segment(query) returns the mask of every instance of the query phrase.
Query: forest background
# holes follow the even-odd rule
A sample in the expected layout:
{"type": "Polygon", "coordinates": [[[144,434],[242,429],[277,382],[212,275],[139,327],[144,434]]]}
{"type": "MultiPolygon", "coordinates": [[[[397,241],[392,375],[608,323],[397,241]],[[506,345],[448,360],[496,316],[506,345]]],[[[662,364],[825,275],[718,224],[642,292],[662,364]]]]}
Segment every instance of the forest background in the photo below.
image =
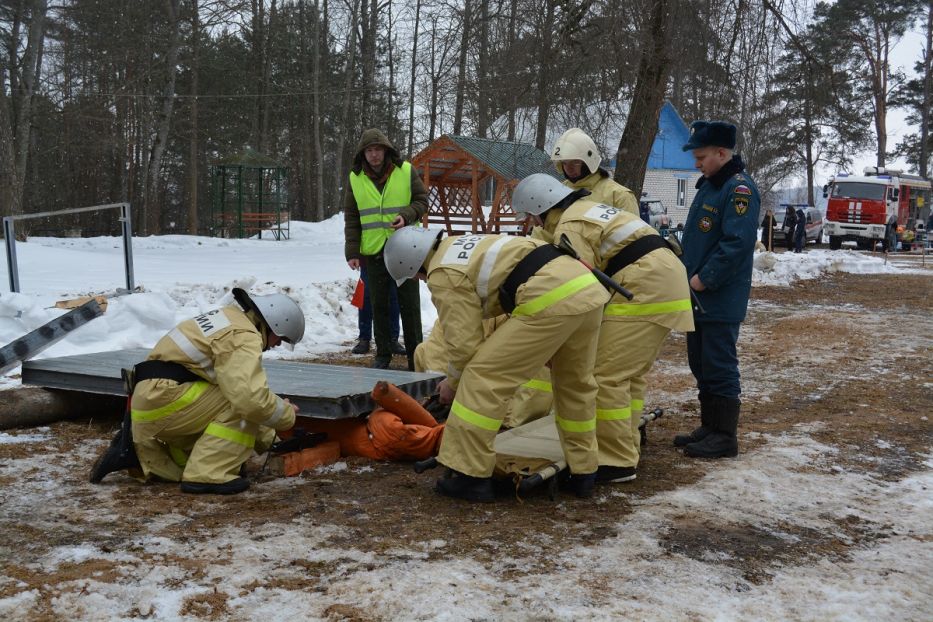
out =
{"type": "MultiPolygon", "coordinates": [[[[210,225],[208,165],[250,147],[288,166],[287,199],[293,218],[318,222],[339,212],[350,159],[362,128],[381,127],[406,158],[445,133],[532,143],[544,148],[569,126],[584,129],[617,160],[615,178],[639,193],[661,105],[668,98],[685,119],[726,118],[741,127],[740,151],[765,194],[792,180],[802,180],[812,197],[817,169],[845,170],[857,155],[871,150],[879,166],[896,157],[929,175],[933,0],[841,0],[831,3],[797,0],[217,0],[0,0],[0,216],[126,201],[133,204],[137,234],[207,233],[210,225]],[[923,45],[912,51],[913,72],[904,72],[891,62],[892,52],[908,31],[922,32],[923,45]],[[911,129],[895,144],[888,144],[887,116],[892,108],[902,111],[911,129]]],[[[86,234],[117,232],[111,213],[74,215],[86,234]]]]}

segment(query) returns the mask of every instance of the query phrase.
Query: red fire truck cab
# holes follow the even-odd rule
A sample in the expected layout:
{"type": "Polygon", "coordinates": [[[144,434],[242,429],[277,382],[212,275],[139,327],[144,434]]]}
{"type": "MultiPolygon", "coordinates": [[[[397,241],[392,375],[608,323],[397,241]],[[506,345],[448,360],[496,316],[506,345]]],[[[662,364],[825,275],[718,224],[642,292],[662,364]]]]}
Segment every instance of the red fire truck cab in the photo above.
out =
{"type": "Polygon", "coordinates": [[[915,175],[905,174],[901,171],[876,167],[866,167],[862,176],[840,173],[831,178],[823,190],[824,197],[828,199],[824,229],[829,238],[830,250],[839,249],[845,240],[855,240],[859,248],[870,249],[880,239],[885,250],[894,248],[898,226],[911,229],[928,217],[930,210],[931,182],[915,175]]]}

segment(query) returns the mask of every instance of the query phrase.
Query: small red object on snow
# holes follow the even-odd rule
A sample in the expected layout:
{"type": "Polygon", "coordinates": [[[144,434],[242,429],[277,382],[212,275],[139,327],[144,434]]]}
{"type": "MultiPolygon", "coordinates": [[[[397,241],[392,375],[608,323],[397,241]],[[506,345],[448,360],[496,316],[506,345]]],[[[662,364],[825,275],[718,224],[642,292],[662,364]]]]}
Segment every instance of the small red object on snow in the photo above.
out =
{"type": "Polygon", "coordinates": [[[365,286],[363,280],[359,279],[352,297],[351,300],[351,304],[356,308],[360,309],[364,306],[365,286]]]}

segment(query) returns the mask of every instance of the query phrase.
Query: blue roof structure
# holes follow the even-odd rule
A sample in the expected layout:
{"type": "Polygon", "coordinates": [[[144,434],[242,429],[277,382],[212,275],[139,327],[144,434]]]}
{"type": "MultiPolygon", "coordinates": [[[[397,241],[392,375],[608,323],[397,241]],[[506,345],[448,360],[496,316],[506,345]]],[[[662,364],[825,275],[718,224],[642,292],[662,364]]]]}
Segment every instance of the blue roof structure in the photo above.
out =
{"type": "Polygon", "coordinates": [[[647,169],[666,169],[695,170],[695,162],[690,152],[683,152],[682,147],[689,140],[689,129],[677,111],[669,101],[665,101],[660,112],[658,132],[653,143],[647,164],[647,169]]]}

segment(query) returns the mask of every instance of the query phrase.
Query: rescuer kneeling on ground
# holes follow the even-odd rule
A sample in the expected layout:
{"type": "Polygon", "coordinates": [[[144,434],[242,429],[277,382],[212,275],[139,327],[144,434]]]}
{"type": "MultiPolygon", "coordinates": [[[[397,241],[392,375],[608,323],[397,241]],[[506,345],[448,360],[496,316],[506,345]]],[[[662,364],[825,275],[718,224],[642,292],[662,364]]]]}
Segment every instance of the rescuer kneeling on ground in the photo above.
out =
{"type": "Polygon", "coordinates": [[[238,305],[233,304],[184,321],[157,342],[146,361],[135,366],[129,380],[131,432],[127,422],[92,469],[91,481],[98,484],[106,474],[128,468],[131,474],[166,481],[181,481],[181,491],[192,493],[235,494],[248,489],[249,481],[240,475],[241,466],[255,451],[262,454],[272,444],[276,431],[288,430],[294,425],[297,406],[271,392],[261,360],[262,352],[285,342],[293,345],[303,338],[305,323],[299,304],[283,294],[252,296],[240,288],[232,289],[238,305]]]}
{"type": "Polygon", "coordinates": [[[528,238],[503,235],[467,235],[440,240],[441,232],[408,226],[396,232],[385,245],[386,270],[399,282],[417,276],[427,279],[450,355],[446,379],[438,386],[441,400],[452,404],[437,461],[451,469],[450,476],[437,481],[438,493],[471,501],[493,501],[492,475],[495,464],[494,439],[501,426],[508,402],[519,387],[530,380],[547,362],[551,362],[558,430],[571,475],[568,486],[581,498],[593,495],[597,466],[595,403],[597,387],[593,374],[602,308],[610,296],[586,267],[549,244],[528,238]],[[509,313],[511,317],[484,341],[483,319],[509,313]]]}

